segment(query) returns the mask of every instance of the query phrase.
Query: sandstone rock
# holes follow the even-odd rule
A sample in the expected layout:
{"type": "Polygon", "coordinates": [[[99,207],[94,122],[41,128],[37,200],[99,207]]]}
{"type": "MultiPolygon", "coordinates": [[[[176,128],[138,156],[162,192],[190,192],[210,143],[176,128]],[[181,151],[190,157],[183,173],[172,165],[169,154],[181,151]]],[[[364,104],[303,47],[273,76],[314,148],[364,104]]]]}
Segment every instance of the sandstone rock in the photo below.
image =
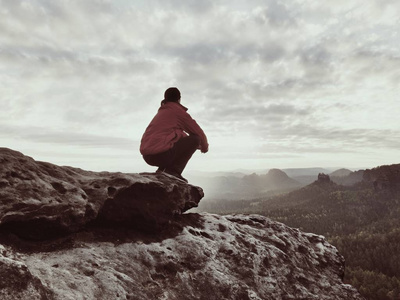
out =
{"type": "MultiPolygon", "coordinates": [[[[126,229],[95,228],[71,235],[67,247],[58,241],[52,241],[56,249],[43,249],[43,243],[26,242],[25,247],[18,245],[20,249],[29,249],[29,251],[20,250],[19,261],[30,275],[24,279],[27,284],[39,288],[41,282],[42,290],[53,295],[49,299],[159,299],[178,300],[201,299],[214,300],[272,299],[276,300],[291,299],[338,299],[349,300],[362,298],[354,288],[342,282],[344,267],[343,259],[334,247],[327,243],[324,237],[301,232],[261,216],[251,215],[220,216],[208,214],[184,214],[176,217],[174,222],[181,225],[179,229],[168,228],[161,234],[145,235],[126,229]]],[[[16,299],[9,296],[1,299],[16,299]]]]}
{"type": "Polygon", "coordinates": [[[145,184],[142,182],[136,182],[125,188],[121,188],[118,192],[116,191],[112,198],[108,198],[101,209],[98,217],[100,221],[122,222],[123,223],[127,222],[132,223],[138,228],[144,230],[150,226],[152,229],[159,228],[170,221],[174,215],[180,214],[194,207],[197,207],[199,201],[204,195],[201,188],[192,186],[174,178],[175,177],[165,174],[161,174],[141,173],[142,178],[150,180],[145,184]]]}
{"type": "Polygon", "coordinates": [[[331,182],[330,177],[329,175],[323,173],[319,173],[318,175],[317,182],[320,183],[329,183],[331,182]]]}
{"type": "Polygon", "coordinates": [[[52,292],[42,285],[41,281],[36,277],[32,275],[27,266],[27,265],[18,259],[13,251],[4,247],[5,246],[0,245],[0,299],[49,299],[53,296],[52,292]]]}
{"type": "Polygon", "coordinates": [[[130,174],[103,172],[92,172],[70,167],[62,167],[44,162],[39,162],[18,152],[5,148],[0,148],[0,226],[9,228],[27,237],[34,238],[44,238],[80,230],[83,226],[96,219],[112,222],[130,222],[146,227],[157,227],[168,221],[174,214],[183,212],[197,205],[203,195],[202,189],[185,183],[171,176],[158,174],[130,174]]]}
{"type": "Polygon", "coordinates": [[[0,300],[27,299],[94,299],[152,299],[179,300],[192,299],[221,300],[272,299],[277,300],[300,299],[326,299],[361,300],[362,298],[354,288],[343,283],[344,263],[343,257],[321,236],[302,232],[261,216],[251,215],[220,216],[208,214],[181,214],[186,210],[196,206],[203,195],[201,188],[189,185],[166,175],[152,174],[129,174],[86,171],[69,167],[61,167],[43,162],[39,162],[12,150],[0,148],[0,300]],[[160,229],[148,232],[148,227],[160,229]],[[38,241],[31,238],[48,238],[38,241]]]}

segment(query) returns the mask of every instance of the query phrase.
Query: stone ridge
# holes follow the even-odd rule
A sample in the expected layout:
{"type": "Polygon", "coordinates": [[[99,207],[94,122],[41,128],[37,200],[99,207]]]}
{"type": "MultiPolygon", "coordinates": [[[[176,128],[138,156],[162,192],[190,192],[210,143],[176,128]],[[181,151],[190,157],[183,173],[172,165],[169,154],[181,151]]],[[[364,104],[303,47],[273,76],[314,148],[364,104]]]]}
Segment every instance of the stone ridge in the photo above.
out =
{"type": "Polygon", "coordinates": [[[147,228],[160,226],[175,214],[179,214],[197,205],[204,194],[201,188],[189,185],[168,175],[147,173],[143,174],[131,174],[104,172],[92,172],[70,167],[61,167],[50,163],[37,161],[18,152],[5,148],[0,148],[0,227],[12,230],[26,238],[45,238],[57,236],[64,233],[76,232],[93,220],[112,222],[130,222],[142,225],[147,228]]]}

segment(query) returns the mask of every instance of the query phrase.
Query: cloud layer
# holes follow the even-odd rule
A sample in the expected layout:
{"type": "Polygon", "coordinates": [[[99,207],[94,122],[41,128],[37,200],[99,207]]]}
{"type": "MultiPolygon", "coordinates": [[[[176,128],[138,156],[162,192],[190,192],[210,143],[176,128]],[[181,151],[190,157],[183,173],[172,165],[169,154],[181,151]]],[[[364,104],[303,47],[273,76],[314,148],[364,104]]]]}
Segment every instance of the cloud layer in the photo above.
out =
{"type": "Polygon", "coordinates": [[[165,89],[170,86],[180,87],[183,102],[210,138],[210,154],[193,158],[192,168],[215,169],[287,167],[320,165],[361,166],[369,167],[386,163],[396,163],[395,149],[399,147],[400,133],[398,120],[400,68],[399,18],[400,6],[399,1],[329,1],[317,2],[309,0],[285,1],[274,0],[262,1],[169,1],[37,0],[0,0],[0,89],[2,108],[0,112],[0,139],[3,145],[42,159],[64,164],[80,163],[83,168],[140,171],[147,168],[137,152],[141,134],[156,111],[165,89]],[[122,159],[109,160],[110,153],[122,159]]]}

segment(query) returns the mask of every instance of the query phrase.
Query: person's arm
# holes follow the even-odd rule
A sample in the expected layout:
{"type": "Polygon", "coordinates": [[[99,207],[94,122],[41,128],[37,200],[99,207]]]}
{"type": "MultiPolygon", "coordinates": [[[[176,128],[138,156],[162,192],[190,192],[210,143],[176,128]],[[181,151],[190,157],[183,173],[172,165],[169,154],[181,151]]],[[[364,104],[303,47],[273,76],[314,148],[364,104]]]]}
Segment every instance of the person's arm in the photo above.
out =
{"type": "Polygon", "coordinates": [[[194,119],[186,112],[185,112],[180,115],[180,125],[184,131],[185,131],[190,134],[199,136],[201,141],[200,144],[200,149],[202,153],[204,153],[208,152],[208,147],[209,147],[207,138],[204,132],[194,119]]]}

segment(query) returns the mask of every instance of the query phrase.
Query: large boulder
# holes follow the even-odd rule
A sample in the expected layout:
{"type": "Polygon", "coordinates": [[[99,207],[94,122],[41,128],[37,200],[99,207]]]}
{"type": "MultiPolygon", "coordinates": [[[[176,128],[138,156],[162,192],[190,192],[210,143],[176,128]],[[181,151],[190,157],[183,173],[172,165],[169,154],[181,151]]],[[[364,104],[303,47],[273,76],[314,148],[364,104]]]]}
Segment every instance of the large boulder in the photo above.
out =
{"type": "Polygon", "coordinates": [[[132,174],[101,172],[92,172],[70,167],[61,167],[50,163],[37,161],[18,152],[5,148],[0,148],[0,226],[8,228],[32,238],[44,238],[65,233],[76,232],[92,221],[123,222],[148,228],[157,228],[169,221],[174,214],[179,214],[191,208],[196,207],[203,196],[202,188],[190,185],[171,176],[160,174],[132,174]]]}

